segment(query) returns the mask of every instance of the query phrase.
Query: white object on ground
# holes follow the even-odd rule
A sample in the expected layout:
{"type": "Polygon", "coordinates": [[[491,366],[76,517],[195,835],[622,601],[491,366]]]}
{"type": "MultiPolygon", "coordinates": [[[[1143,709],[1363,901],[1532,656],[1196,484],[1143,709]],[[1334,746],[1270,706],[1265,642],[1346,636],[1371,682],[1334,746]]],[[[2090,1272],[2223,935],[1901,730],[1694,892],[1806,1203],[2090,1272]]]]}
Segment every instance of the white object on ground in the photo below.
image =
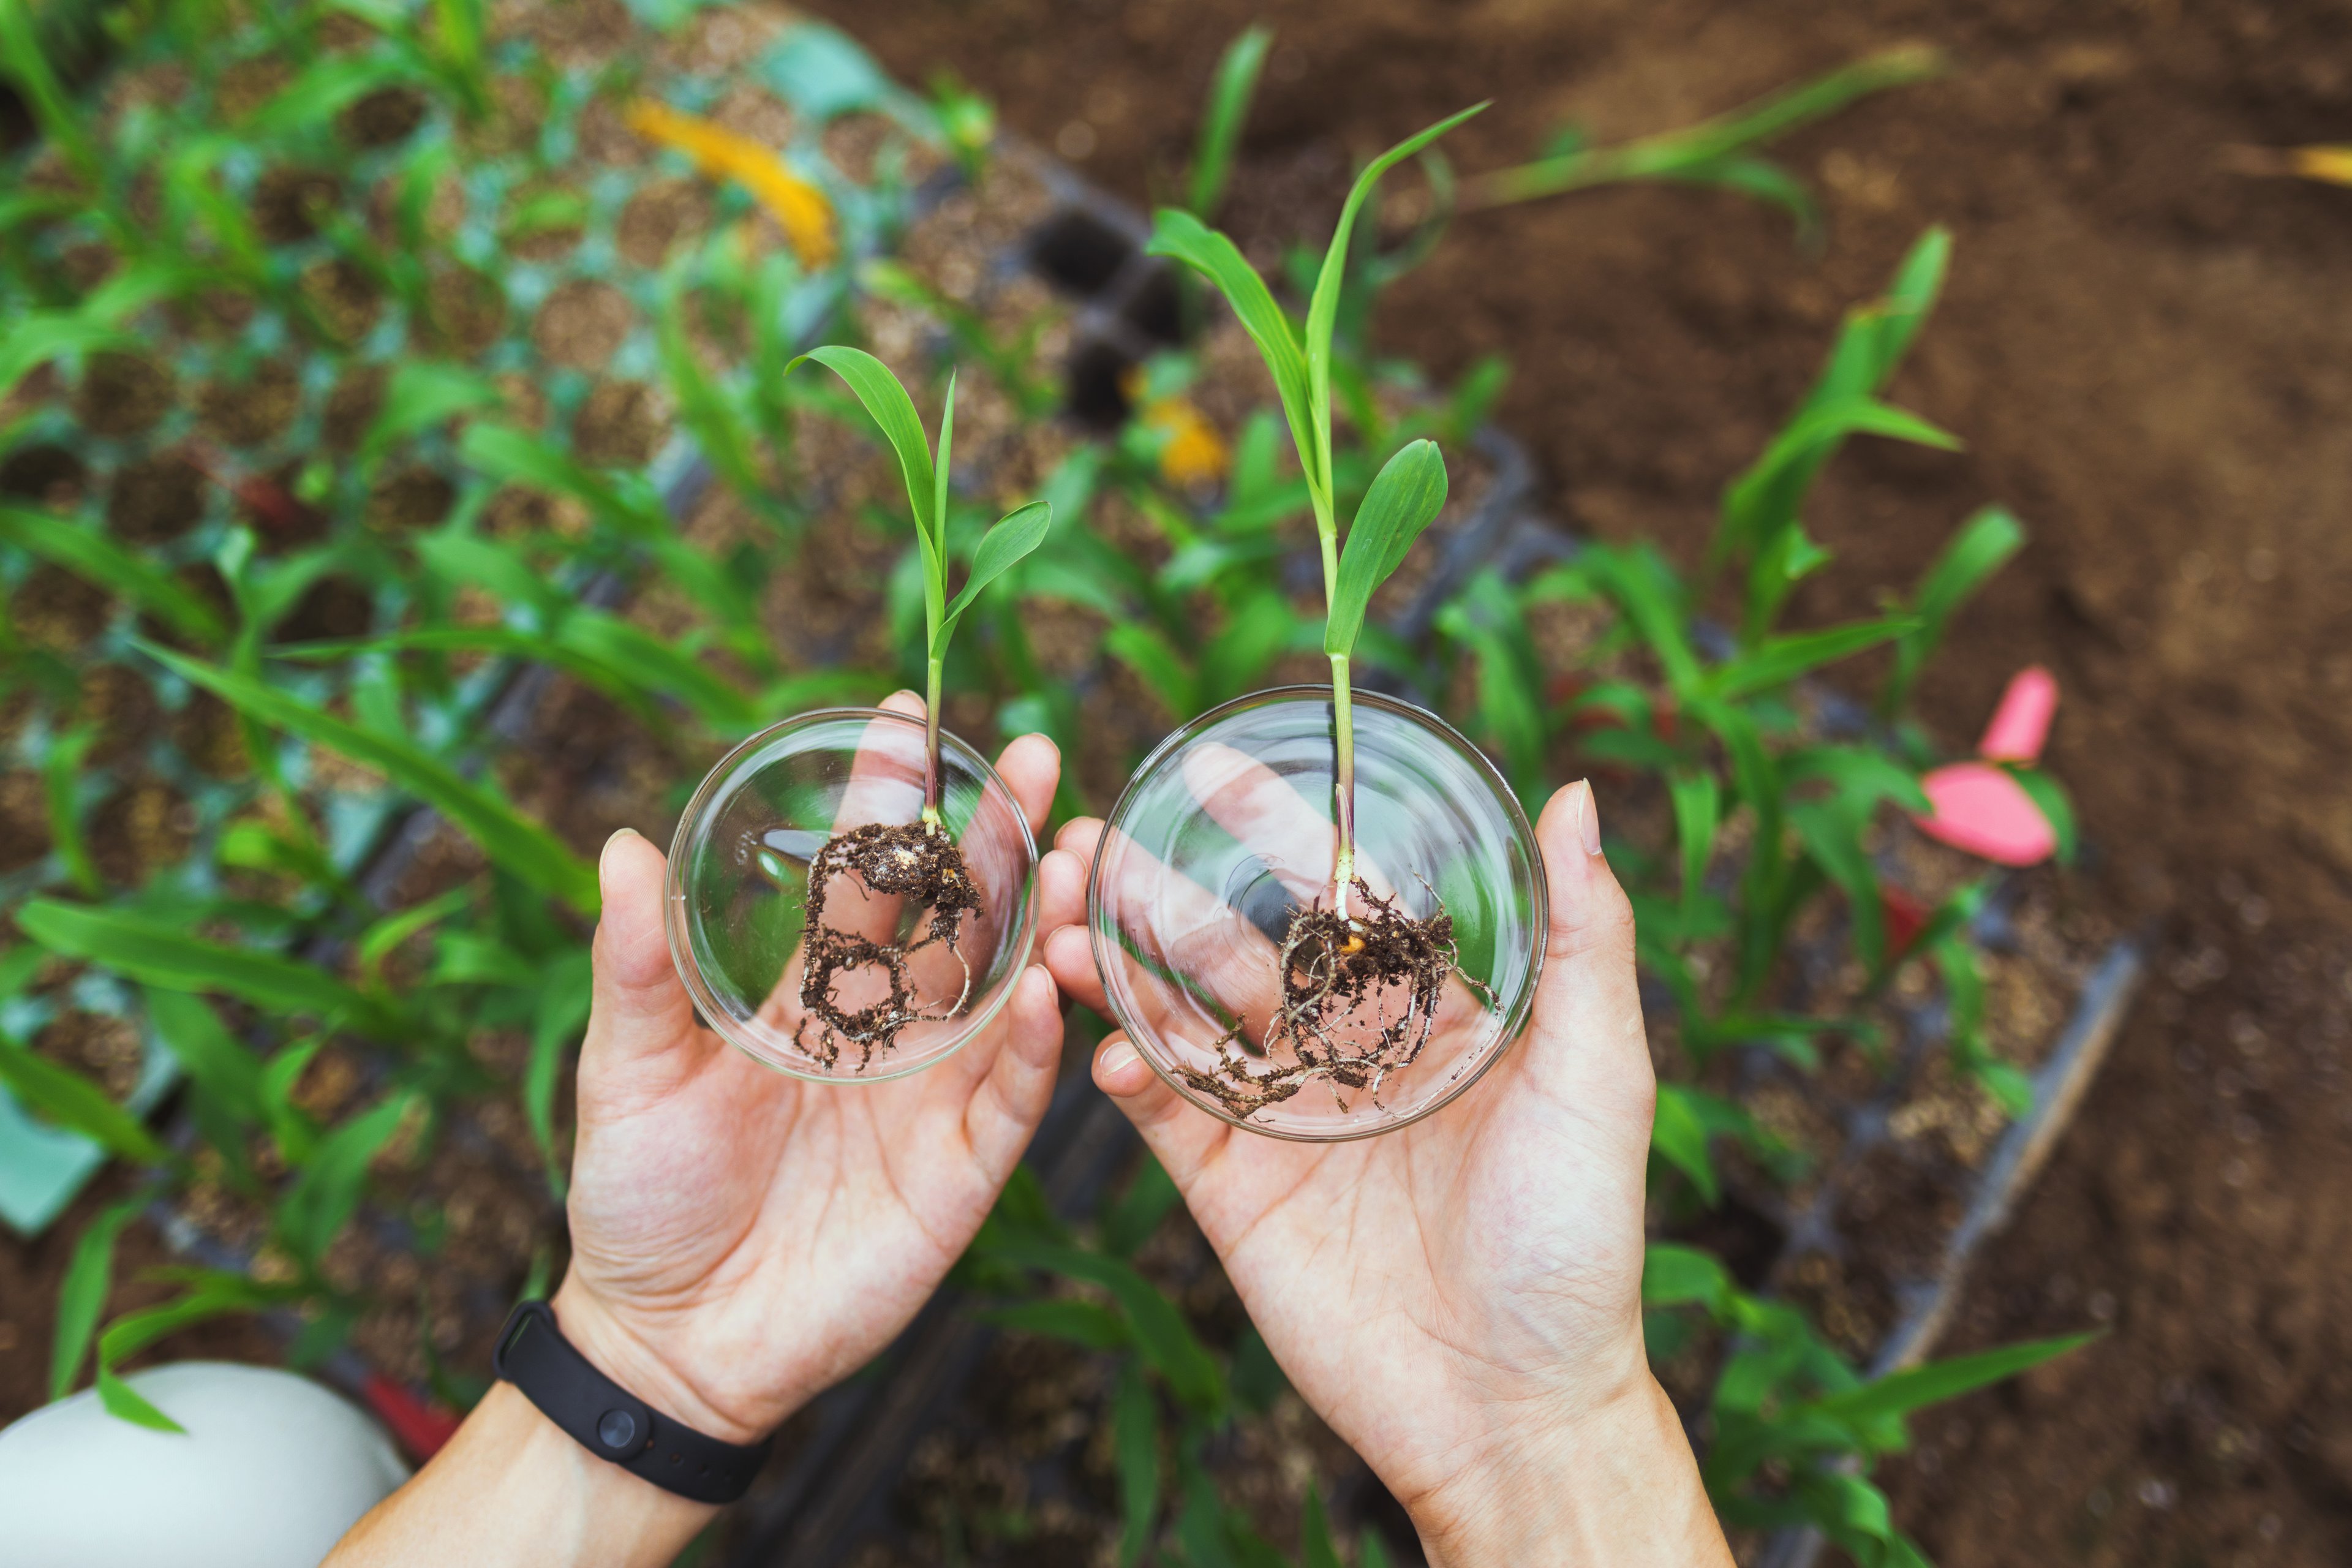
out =
{"type": "Polygon", "coordinates": [[[358,1519],[406,1479],[407,1470],[383,1429],[357,1407],[315,1382],[286,1371],[226,1363],[193,1362],[147,1369],[125,1380],[186,1430],[184,1436],[152,1430],[108,1415],[92,1389],[32,1413],[0,1432],[0,1561],[8,1568],[313,1568],[358,1519]]]}

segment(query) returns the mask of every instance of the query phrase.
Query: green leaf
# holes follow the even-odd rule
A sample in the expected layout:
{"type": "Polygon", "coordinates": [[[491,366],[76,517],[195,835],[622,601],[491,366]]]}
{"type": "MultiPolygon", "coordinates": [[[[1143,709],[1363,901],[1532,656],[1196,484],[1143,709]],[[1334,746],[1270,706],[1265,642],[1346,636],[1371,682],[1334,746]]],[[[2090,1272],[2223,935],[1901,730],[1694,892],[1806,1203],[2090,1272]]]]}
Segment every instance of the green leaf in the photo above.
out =
{"type": "Polygon", "coordinates": [[[417,933],[467,908],[475,894],[472,887],[462,883],[423,903],[387,914],[371,923],[362,934],[356,948],[361,971],[372,988],[383,988],[382,968],[394,952],[417,933]]]}
{"type": "MultiPolygon", "coordinates": [[[[1586,584],[1607,597],[1622,614],[1658,660],[1673,691],[1686,700],[1699,693],[1703,668],[1689,639],[1689,609],[1682,584],[1664,559],[1650,546],[1639,545],[1626,550],[1591,545],[1580,553],[1575,563],[1586,584]]],[[[1566,589],[1568,582],[1555,576],[1551,584],[1566,589]]]]}
{"type": "Polygon", "coordinates": [[[1146,247],[1147,255],[1171,258],[1201,272],[1223,293],[1260,353],[1273,380],[1311,492],[1328,500],[1328,466],[1319,460],[1315,410],[1307,359],[1294,325],[1274,299],[1265,282],[1226,236],[1211,229],[1191,213],[1171,208],[1157,213],[1154,231],[1146,247]]]}
{"type": "Polygon", "coordinates": [[[1811,1468],[1797,1477],[1795,1489],[1806,1512],[1835,1540],[1852,1549],[1863,1542],[1883,1542],[1894,1531],[1889,1502],[1883,1493],[1861,1477],[1811,1468]]]}
{"type": "Polygon", "coordinates": [[[824,345],[795,357],[784,367],[786,375],[803,363],[814,361],[834,371],[875,421],[898,460],[919,534],[938,549],[941,532],[936,479],[929,446],[910,396],[888,367],[869,353],[844,345],[824,345]]]}
{"type": "Polygon", "coordinates": [[[1777,530],[1751,566],[1742,632],[1744,643],[1752,644],[1765,635],[1795,584],[1831,561],[1832,554],[1811,539],[1800,522],[1792,521],[1777,530]]]}
{"type": "Polygon", "coordinates": [[[1449,479],[1443,458],[1433,442],[1423,439],[1412,442],[1393,456],[1376,477],[1347,533],[1328,617],[1323,647],[1326,654],[1344,658],[1352,654],[1370,596],[1402,563],[1415,540],[1445,506],[1449,479]]]}
{"type": "Polygon", "coordinates": [[[341,1230],[356,1215],[369,1165],[398,1129],[415,1096],[397,1093],[336,1129],[322,1141],[281,1203],[276,1218],[278,1229],[296,1254],[316,1266],[341,1230]]]}
{"type": "MultiPolygon", "coordinates": [[[[41,10],[19,0],[0,0],[0,70],[11,79],[43,134],[55,142],[58,152],[86,184],[101,183],[106,165],[77,106],[46,57],[40,36],[41,10]]],[[[5,395],[6,384],[0,381],[0,395],[5,395]]]]}
{"type": "Polygon", "coordinates": [[[1816,780],[1828,782],[1849,810],[1866,811],[1881,800],[1891,801],[1903,809],[1925,813],[1931,808],[1915,772],[1892,757],[1865,746],[1824,745],[1791,751],[1781,759],[1782,774],[1791,786],[1816,780]]]}
{"type": "Polygon", "coordinates": [[[1253,1325],[1244,1331],[1230,1357],[1230,1378],[1236,1399],[1243,1408],[1258,1415],[1266,1414],[1290,1384],[1258,1330],[1253,1325]]]}
{"type": "Polygon", "coordinates": [[[1484,100],[1423,130],[1379,155],[1360,173],[1345,201],[1311,297],[1302,342],[1307,376],[1307,399],[1314,418],[1317,450],[1312,470],[1328,486],[1332,467],[1330,402],[1333,337],[1355,222],[1363,205],[1381,179],[1395,167],[1489,105],[1484,100]]]}
{"type": "Polygon", "coordinates": [[[755,727],[760,707],[750,698],[678,647],[614,614],[585,605],[558,611],[551,629],[539,634],[507,626],[432,626],[379,637],[279,645],[268,650],[268,657],[310,661],[341,659],[358,653],[411,651],[488,653],[527,659],[562,670],[617,699],[641,707],[654,699],[675,700],[722,731],[755,727]]]}
{"type": "Polygon", "coordinates": [[[1242,132],[1273,36],[1272,29],[1261,23],[1250,26],[1234,38],[1220,58],[1189,176],[1186,205],[1191,212],[1204,222],[1212,220],[1223,195],[1242,132]]]}
{"type": "Polygon", "coordinates": [[[600,520],[632,540],[656,546],[673,541],[670,522],[659,501],[639,476],[626,476],[636,482],[624,485],[600,476],[546,442],[511,427],[478,420],[468,424],[459,443],[460,458],[491,478],[569,496],[583,504],[600,520]]]}
{"type": "Polygon", "coordinates": [[[1696,770],[1681,770],[1671,775],[1668,781],[1680,848],[1683,898],[1686,905],[1696,898],[1712,856],[1721,816],[1721,787],[1714,773],[1696,770]]]}
{"type": "Polygon", "coordinates": [[[2053,776],[2040,768],[2007,763],[2003,768],[2018,784],[2050,825],[2056,841],[2056,857],[2063,863],[2072,864],[2078,850],[2078,835],[2075,817],[2067,791],[2053,776]]]}
{"type": "Polygon", "coordinates": [[[1178,1308],[1130,1266],[1118,1259],[1066,1245],[1016,1235],[992,1242],[988,1250],[1002,1260],[1022,1267],[1040,1269],[1105,1288],[1118,1302],[1144,1356],[1185,1405],[1204,1416],[1223,1410],[1226,1402],[1223,1380],[1215,1362],[1195,1336],[1178,1308]]]}
{"type": "Polygon", "coordinates": [[[141,1165],[152,1167],[173,1164],[175,1156],[132,1115],[116,1103],[100,1086],[72,1069],[48,1060],[16,1041],[0,1036],[0,1080],[27,1109],[91,1140],[110,1153],[141,1165]]]}
{"type": "Polygon", "coordinates": [[[215,607],[180,584],[165,571],[116,543],[90,521],[72,522],[43,512],[14,507],[0,507],[0,540],[71,572],[200,643],[215,644],[226,637],[228,629],[215,607]]]}
{"type": "Polygon", "coordinates": [[[1102,1217],[1101,1238],[1105,1249],[1118,1257],[1129,1258],[1154,1234],[1166,1215],[1181,1202],[1181,1195],[1173,1180],[1160,1163],[1146,1151],[1131,1182],[1102,1217]]]}
{"type": "Polygon", "coordinates": [[[1854,623],[1822,631],[1768,638],[1756,647],[1722,665],[1708,677],[1706,689],[1711,697],[1730,700],[1780,688],[1820,668],[1894,639],[1915,628],[1917,621],[1905,615],[1874,621],[1854,623]]]}
{"type": "Polygon", "coordinates": [[[2098,1333],[2082,1333],[2032,1342],[1945,1360],[1887,1374],[1852,1391],[1813,1402],[1812,1410],[1848,1423],[1859,1424],[1903,1415],[1968,1394],[2074,1351],[2100,1337],[2098,1333]]]}
{"type": "Polygon", "coordinates": [[[1809,857],[1846,897],[1856,951],[1867,969],[1874,973],[1884,964],[1885,954],[1885,912],[1876,870],[1861,838],[1864,819],[1832,803],[1801,800],[1788,806],[1788,816],[1809,857]]]}
{"type": "Polygon", "coordinates": [[[109,1206],[91,1221],[78,1240],[58,1291],[48,1398],[62,1399],[71,1393],[94,1337],[110,1289],[115,1243],[122,1228],[142,1212],[150,1199],[142,1193],[109,1206]]]}
{"type": "Polygon", "coordinates": [[[527,1121],[544,1161],[551,1189],[560,1199],[568,1185],[558,1160],[553,1124],[553,1106],[566,1047],[584,1028],[590,1007],[593,970],[589,948],[582,946],[549,966],[536,1003],[531,1051],[525,1073],[523,1100],[527,1121]]]}
{"type": "Polygon", "coordinates": [[[1328,1520],[1318,1489],[1310,1483],[1307,1495],[1301,1527],[1300,1568],[1342,1568],[1328,1520]]]}
{"type": "Polygon", "coordinates": [[[1866,433],[1948,450],[1959,449],[1958,438],[1910,413],[1864,395],[1848,395],[1805,407],[1773,440],[1753,466],[1734,480],[1725,492],[1722,521],[1711,556],[1717,562],[1734,553],[1761,547],[1779,529],[1793,521],[1802,496],[1827,458],[1851,436],[1866,433]]]}
{"type": "Polygon", "coordinates": [[[1925,665],[1945,636],[1951,618],[1968,600],[2024,545],[2026,534],[2020,521],[2003,508],[1989,507],[1973,515],[1956,534],[1923,576],[1911,606],[1920,624],[1897,640],[1895,667],[1880,702],[1881,713],[1891,716],[1903,709],[1925,665]]]}
{"type": "Polygon", "coordinates": [[[496,386],[485,377],[461,365],[410,359],[398,364],[387,385],[379,413],[365,433],[356,458],[362,475],[372,474],[383,457],[402,439],[463,414],[499,406],[503,400],[496,386]]]}
{"type": "Polygon", "coordinates": [[[1707,1131],[1679,1085],[1666,1083],[1659,1084],[1652,1137],[1652,1149],[1691,1180],[1704,1203],[1712,1207],[1720,1202],[1720,1187],[1709,1157],[1707,1131]]]}
{"type": "Polygon", "coordinates": [[[136,1426],[171,1434],[185,1435],[185,1429],[127,1384],[109,1368],[101,1366],[96,1375],[95,1384],[102,1406],[109,1415],[136,1426]]]}
{"type": "Polygon", "coordinates": [[[266,1118],[260,1086],[262,1065],[256,1054],[226,1029],[210,1005],[194,994],[153,987],[142,993],[146,1012],[159,1037],[194,1082],[245,1123],[258,1124],[266,1118]]]}
{"type": "Polygon", "coordinates": [[[445,763],[407,740],[374,733],[316,710],[256,679],[140,642],[142,650],[184,679],[216,695],[253,719],[281,729],[377,770],[472,837],[492,861],[533,888],[560,900],[583,914],[594,914],[599,903],[596,868],[577,857],[543,826],[522,816],[489,792],[460,777],[445,763]]]}
{"type": "MultiPolygon", "coordinates": [[[[1941,74],[1945,62],[1933,49],[1907,46],[1877,53],[1738,109],[1686,127],[1597,149],[1572,125],[1557,133],[1535,162],[1491,174],[1483,181],[1478,205],[1516,202],[1616,182],[1654,179],[1699,181],[1752,189],[1738,166],[1761,161],[1741,155],[1797,128],[1822,118],[1861,97],[1941,74]]],[[[1751,192],[1790,205],[1790,195],[1777,184],[1751,192]]]]}
{"type": "Polygon", "coordinates": [[[282,90],[235,120],[240,142],[261,142],[281,139],[298,132],[324,130],[347,107],[375,89],[403,79],[408,75],[396,56],[371,53],[322,54],[282,90]]]}
{"type": "Polygon", "coordinates": [[[665,283],[658,340],[663,363],[682,418],[712,467],[745,501],[773,520],[782,520],[755,454],[751,434],[736,401],[705,368],[695,351],[687,319],[687,293],[683,269],[674,268],[665,283]]]}
{"type": "Polygon", "coordinates": [[[86,721],[51,738],[42,767],[53,847],[72,884],[87,897],[97,898],[104,891],[104,881],[90,855],[81,822],[81,794],[85,776],[84,759],[101,731],[96,723],[86,721]]]}
{"type": "Polygon", "coordinates": [[[1098,1351],[1124,1349],[1133,1343],[1123,1321],[1115,1313],[1095,1302],[1075,1299],[1046,1299],[985,1309],[975,1314],[981,1321],[1012,1331],[1063,1340],[1098,1351]]]}
{"type": "Polygon", "coordinates": [[[943,646],[961,616],[988,585],[1039,547],[1052,525],[1052,508],[1043,500],[1030,502],[1002,517],[982,538],[975,552],[971,571],[963,588],[948,605],[940,642],[943,646]]]}
{"type": "Polygon", "coordinates": [[[1134,1568],[1150,1548],[1157,1526],[1161,1484],[1157,1408],[1139,1363],[1131,1360],[1124,1365],[1113,1397],[1112,1426],[1118,1470],[1123,1520],[1119,1553],[1120,1568],[1134,1568]]]}
{"type": "Polygon", "coordinates": [[[1675,1244],[1653,1242],[1646,1247],[1641,1293],[1644,1305],[1656,1307],[1703,1303],[1711,1309],[1727,1298],[1734,1288],[1729,1275],[1718,1260],[1706,1252],[1675,1244]]]}
{"type": "Polygon", "coordinates": [[[1129,668],[1165,706],[1173,718],[1181,723],[1200,710],[1200,700],[1194,673],[1171,643],[1155,628],[1140,621],[1125,621],[1112,626],[1103,638],[1104,650],[1129,668]]]}

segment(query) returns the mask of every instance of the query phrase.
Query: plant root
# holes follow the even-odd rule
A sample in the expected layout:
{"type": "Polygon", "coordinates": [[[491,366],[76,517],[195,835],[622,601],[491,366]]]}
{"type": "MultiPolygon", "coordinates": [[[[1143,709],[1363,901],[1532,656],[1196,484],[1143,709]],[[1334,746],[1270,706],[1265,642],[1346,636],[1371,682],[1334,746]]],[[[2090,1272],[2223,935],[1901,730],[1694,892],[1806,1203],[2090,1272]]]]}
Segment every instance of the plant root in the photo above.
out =
{"type": "Polygon", "coordinates": [[[1314,1081],[1327,1082],[1341,1111],[1350,1110],[1349,1091],[1368,1091],[1376,1106],[1389,1076],[1415,1062],[1432,1036],[1437,1006],[1448,978],[1457,974],[1493,1007],[1496,1000],[1486,984],[1460,972],[1452,918],[1439,899],[1436,912],[1416,920],[1359,878],[1350,884],[1361,910],[1351,918],[1318,905],[1294,913],[1278,957],[1283,998],[1260,1050],[1249,1053],[1237,1030],[1218,1042],[1219,1062],[1213,1072],[1181,1066],[1178,1073],[1192,1087],[1216,1099],[1238,1120],[1288,1100],[1314,1081]],[[1249,1055],[1290,1059],[1262,1071],[1253,1070],[1249,1055]],[[1400,987],[1405,995],[1402,1010],[1391,1018],[1391,994],[1400,987]]]}
{"type": "Polygon", "coordinates": [[[860,1047],[856,1072],[864,1072],[877,1053],[887,1055],[905,1028],[917,1021],[951,1016],[970,994],[971,972],[959,947],[961,916],[982,909],[980,890],[958,846],[944,829],[929,823],[871,825],[833,835],[809,864],[804,924],[803,973],[800,994],[803,1016],[794,1033],[794,1042],[829,1070],[836,1065],[845,1043],[860,1047]],[[835,878],[856,875],[867,894],[902,898],[929,917],[919,940],[887,944],[825,924],[824,911],[835,878]],[[962,988],[944,1011],[925,1013],[918,1004],[908,969],[913,953],[938,943],[955,955],[963,970],[962,988]],[[855,1011],[845,1009],[832,994],[840,974],[862,969],[878,969],[888,977],[887,995],[855,1011]],[[812,1023],[821,1026],[814,1045],[805,1037],[812,1023]]]}

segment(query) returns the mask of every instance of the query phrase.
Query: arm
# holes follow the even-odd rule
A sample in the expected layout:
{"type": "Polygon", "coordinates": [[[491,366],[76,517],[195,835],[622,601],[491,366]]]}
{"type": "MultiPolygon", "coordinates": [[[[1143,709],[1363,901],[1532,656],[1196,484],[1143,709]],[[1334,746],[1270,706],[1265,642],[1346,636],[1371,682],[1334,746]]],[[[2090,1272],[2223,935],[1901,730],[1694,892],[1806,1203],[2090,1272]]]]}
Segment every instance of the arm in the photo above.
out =
{"type": "MultiPolygon", "coordinates": [[[[809,1083],[769,1070],[698,1026],[662,932],[664,857],[637,835],[624,832],[606,845],[600,868],[604,906],[594,945],[594,998],[579,1070],[579,1133],[568,1207],[572,1262],[551,1304],[563,1334],[601,1371],[659,1412],[724,1442],[751,1443],[883,1349],[931,1294],[987,1214],[1048,1103],[1060,1046],[1059,996],[1042,967],[1024,973],[999,1019],[949,1059],[910,1078],[850,1087],[809,1083]]],[[[666,1564],[712,1514],[590,1454],[509,1385],[495,1384],[440,1456],[358,1524],[328,1561],[335,1568],[376,1564],[666,1564]]],[[[1012,742],[997,766],[1035,828],[1051,803],[1059,764],[1052,744],[1034,735],[1012,742]]],[[[1082,917],[1083,871],[1040,869],[1041,924],[1082,917]]],[[[920,712],[905,694],[887,705],[920,712]]]]}
{"type": "MultiPolygon", "coordinates": [[[[1095,1081],[1119,1101],[1171,1174],[1292,1384],[1370,1465],[1413,1518],[1433,1564],[1729,1564],[1687,1441],[1647,1364],[1641,1331],[1644,1180],[1655,1089],[1635,984],[1631,910],[1602,857],[1591,788],[1580,783],[1556,794],[1537,828],[1552,898],[1546,966],[1528,1033],[1472,1092],[1440,1113],[1381,1137],[1338,1144],[1298,1144],[1245,1133],[1188,1105],[1152,1073],[1123,1035],[1107,1040],[1095,1059],[1095,1081]]],[[[1046,961],[1066,991],[1098,1007],[1104,999],[1085,930],[1051,933],[1046,961]]],[[[1102,825],[1085,821],[1066,829],[1055,857],[1091,858],[1102,825]]]]}

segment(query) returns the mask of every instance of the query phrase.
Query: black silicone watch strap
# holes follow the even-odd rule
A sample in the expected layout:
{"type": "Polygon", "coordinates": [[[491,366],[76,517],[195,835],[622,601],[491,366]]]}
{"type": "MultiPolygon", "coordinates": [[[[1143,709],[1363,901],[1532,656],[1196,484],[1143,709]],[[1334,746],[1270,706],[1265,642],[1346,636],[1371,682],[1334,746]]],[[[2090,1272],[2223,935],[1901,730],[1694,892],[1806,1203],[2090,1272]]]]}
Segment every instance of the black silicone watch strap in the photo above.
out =
{"type": "Polygon", "coordinates": [[[730,1503],[742,1496],[768,1455],[769,1442],[740,1447],[711,1438],[656,1411],[605,1376],[562,1335],[552,1310],[545,1301],[530,1300],[516,1306],[502,1329],[492,1357],[496,1375],[512,1384],[559,1427],[596,1455],[672,1493],[708,1504],[730,1503]]]}

